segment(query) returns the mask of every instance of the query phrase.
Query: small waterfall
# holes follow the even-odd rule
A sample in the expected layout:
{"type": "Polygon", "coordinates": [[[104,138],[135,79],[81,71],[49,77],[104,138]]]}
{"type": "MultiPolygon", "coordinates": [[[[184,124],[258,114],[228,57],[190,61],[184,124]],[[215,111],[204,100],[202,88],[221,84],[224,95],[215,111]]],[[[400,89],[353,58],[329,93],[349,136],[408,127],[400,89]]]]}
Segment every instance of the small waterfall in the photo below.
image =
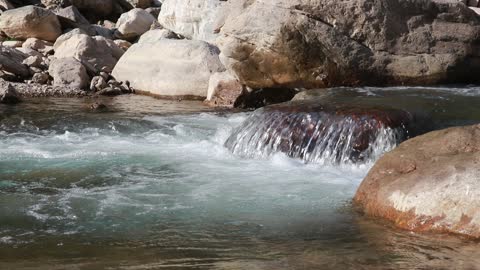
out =
{"type": "Polygon", "coordinates": [[[334,105],[330,106],[301,104],[282,104],[268,107],[255,111],[253,115],[237,128],[227,140],[225,146],[235,154],[244,157],[264,158],[279,152],[286,153],[289,157],[301,159],[307,163],[328,163],[332,164],[347,163],[362,163],[375,160],[382,154],[392,149],[399,143],[411,137],[416,135],[413,128],[416,116],[407,111],[384,108],[366,108],[334,105]]]}

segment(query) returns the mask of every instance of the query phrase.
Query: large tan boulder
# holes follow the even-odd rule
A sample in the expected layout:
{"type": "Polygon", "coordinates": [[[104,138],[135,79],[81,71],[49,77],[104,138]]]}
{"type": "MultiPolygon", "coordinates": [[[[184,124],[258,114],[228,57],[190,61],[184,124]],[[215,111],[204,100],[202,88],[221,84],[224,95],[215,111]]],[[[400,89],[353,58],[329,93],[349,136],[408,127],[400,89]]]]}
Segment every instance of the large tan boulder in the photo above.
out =
{"type": "Polygon", "coordinates": [[[218,57],[219,52],[217,48],[205,42],[200,41],[182,40],[168,40],[166,39],[153,42],[138,43],[129,48],[116,65],[112,75],[119,81],[129,81],[132,88],[142,91],[161,96],[166,96],[201,97],[205,98],[207,94],[209,79],[212,74],[216,72],[223,71],[224,69],[218,57]]]}
{"type": "Polygon", "coordinates": [[[96,36],[92,37],[84,34],[73,34],[59,44],[55,44],[55,58],[67,58],[72,57],[76,59],[86,66],[86,67],[94,72],[98,72],[103,69],[106,71],[111,71],[124,52],[121,48],[116,45],[112,40],[105,39],[104,37],[96,36]]]}
{"type": "Polygon", "coordinates": [[[25,40],[29,38],[36,38],[49,41],[55,41],[61,34],[61,25],[56,15],[49,10],[33,6],[27,6],[19,8],[8,10],[2,13],[0,17],[0,30],[4,32],[8,36],[15,39],[25,40]]]}
{"type": "Polygon", "coordinates": [[[77,89],[84,89],[88,87],[90,82],[90,79],[84,66],[79,61],[72,57],[62,58],[53,60],[49,67],[49,74],[53,77],[55,86],[65,86],[77,89]]]}
{"type": "MultiPolygon", "coordinates": [[[[450,82],[476,82],[480,80],[475,71],[480,67],[480,51],[475,47],[480,36],[480,19],[475,13],[459,2],[442,3],[427,1],[394,0],[390,1],[376,0],[341,1],[318,0],[237,0],[226,2],[216,24],[221,27],[216,43],[222,51],[221,58],[226,67],[235,73],[241,82],[253,88],[274,87],[282,86],[291,87],[319,88],[343,85],[434,84],[450,82]]],[[[170,21],[175,21],[173,15],[170,21]]]]}
{"type": "Polygon", "coordinates": [[[164,0],[158,20],[162,26],[176,33],[186,37],[186,38],[207,41],[213,44],[217,36],[218,32],[216,31],[218,27],[217,22],[218,18],[223,15],[221,7],[227,2],[214,0],[164,0]]]}
{"type": "Polygon", "coordinates": [[[139,37],[150,29],[150,27],[156,20],[151,14],[144,10],[139,8],[135,8],[126,13],[122,14],[118,20],[116,25],[119,35],[124,39],[133,39],[139,37]]]}
{"type": "Polygon", "coordinates": [[[415,231],[427,231],[455,233],[480,238],[480,125],[473,126],[457,127],[433,132],[408,140],[392,151],[386,154],[376,163],[360,186],[355,197],[354,202],[369,216],[385,219],[404,229],[415,231]]]}

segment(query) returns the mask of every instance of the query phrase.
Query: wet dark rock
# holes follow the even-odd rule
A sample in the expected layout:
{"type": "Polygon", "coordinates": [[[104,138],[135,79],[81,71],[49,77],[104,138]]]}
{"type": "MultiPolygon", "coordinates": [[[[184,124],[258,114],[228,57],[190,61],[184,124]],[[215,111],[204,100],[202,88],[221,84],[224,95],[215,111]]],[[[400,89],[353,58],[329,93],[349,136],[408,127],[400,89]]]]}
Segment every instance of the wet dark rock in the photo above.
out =
{"type": "Polygon", "coordinates": [[[115,96],[123,94],[122,90],[120,88],[116,87],[107,87],[102,90],[97,92],[98,95],[111,96],[115,96]]]}
{"type": "Polygon", "coordinates": [[[0,68],[1,70],[12,74],[19,77],[29,77],[30,73],[27,67],[22,63],[28,56],[20,51],[13,48],[5,47],[0,45],[0,68]]]}
{"type": "Polygon", "coordinates": [[[93,111],[104,111],[108,109],[108,107],[104,104],[100,102],[95,102],[88,107],[93,111]]]}
{"type": "Polygon", "coordinates": [[[16,104],[21,102],[21,100],[19,96],[14,87],[10,84],[9,84],[6,86],[2,85],[1,89],[0,87],[0,103],[5,104],[16,104]]]}
{"type": "Polygon", "coordinates": [[[59,20],[62,25],[63,29],[73,29],[78,28],[83,30],[90,35],[96,35],[96,30],[91,26],[89,21],[83,16],[75,6],[70,6],[65,8],[64,8],[57,11],[56,14],[58,16],[59,20]]]}
{"type": "Polygon", "coordinates": [[[234,108],[241,108],[245,109],[258,108],[270,105],[284,102],[292,100],[298,92],[297,90],[288,88],[266,88],[254,90],[250,92],[244,92],[244,94],[237,98],[234,104],[234,108]]]}
{"type": "Polygon", "coordinates": [[[247,157],[258,156],[263,157],[282,152],[293,158],[299,158],[306,162],[325,163],[351,163],[371,161],[386,151],[390,150],[404,140],[428,131],[428,116],[413,112],[381,106],[367,106],[348,104],[320,104],[316,102],[301,101],[278,104],[259,109],[237,129],[226,142],[226,147],[236,154],[247,157]]]}

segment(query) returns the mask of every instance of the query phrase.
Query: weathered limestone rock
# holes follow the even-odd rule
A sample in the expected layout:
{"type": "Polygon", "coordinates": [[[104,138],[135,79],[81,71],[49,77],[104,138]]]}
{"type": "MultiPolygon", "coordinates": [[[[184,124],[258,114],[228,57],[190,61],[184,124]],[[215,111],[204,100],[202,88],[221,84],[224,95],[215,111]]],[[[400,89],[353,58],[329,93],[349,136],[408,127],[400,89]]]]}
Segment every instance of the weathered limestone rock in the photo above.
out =
{"type": "Polygon", "coordinates": [[[53,77],[55,86],[67,86],[73,88],[80,89],[84,89],[88,87],[90,79],[84,66],[79,61],[72,57],[68,57],[64,58],[56,59],[50,64],[49,71],[49,75],[53,77]]]}
{"type": "Polygon", "coordinates": [[[60,43],[56,49],[54,56],[57,58],[67,58],[72,57],[78,60],[88,68],[92,70],[95,74],[104,68],[108,71],[111,71],[124,51],[120,48],[112,41],[99,36],[92,37],[82,34],[74,34],[69,38],[60,43]]]}
{"type": "Polygon", "coordinates": [[[221,59],[228,69],[233,71],[242,83],[252,88],[275,87],[281,86],[292,87],[319,88],[342,85],[433,84],[448,82],[475,82],[480,79],[474,71],[480,67],[480,52],[476,47],[476,41],[480,36],[480,19],[462,3],[436,3],[431,1],[381,0],[337,1],[321,0],[241,0],[227,2],[217,23],[222,29],[216,43],[222,51],[221,59]]]}
{"type": "Polygon", "coordinates": [[[222,72],[213,74],[210,78],[207,96],[205,103],[211,106],[220,107],[233,107],[238,98],[246,91],[242,85],[238,81],[238,80],[227,72],[222,72]]]}
{"type": "Polygon", "coordinates": [[[456,233],[478,238],[480,234],[480,169],[478,165],[480,161],[480,125],[457,127],[428,133],[405,142],[391,152],[384,155],[371,170],[357,191],[354,201],[368,216],[377,217],[391,221],[397,226],[404,229],[416,231],[426,231],[456,233]]]}
{"type": "Polygon", "coordinates": [[[207,97],[207,93],[210,76],[214,73],[223,71],[224,69],[218,57],[219,52],[217,48],[202,41],[180,40],[161,40],[154,42],[149,42],[134,44],[124,55],[119,61],[114,70],[112,75],[119,81],[129,81],[132,88],[142,91],[161,96],[207,97]]]}
{"type": "Polygon", "coordinates": [[[138,43],[151,43],[166,39],[176,39],[178,38],[176,34],[171,31],[167,29],[153,29],[145,33],[139,38],[138,43]]]}
{"type": "Polygon", "coordinates": [[[187,38],[207,41],[211,43],[214,43],[216,36],[215,31],[218,27],[217,23],[218,17],[221,17],[223,12],[221,8],[226,2],[213,0],[164,0],[158,20],[162,26],[170,30],[187,38]]]}
{"type": "Polygon", "coordinates": [[[33,6],[26,6],[20,8],[8,10],[2,13],[0,17],[0,30],[4,32],[8,36],[12,38],[23,40],[33,37],[49,41],[55,41],[61,34],[61,28],[60,23],[56,15],[52,12],[46,9],[33,6]]]}
{"type": "Polygon", "coordinates": [[[0,70],[8,72],[21,77],[25,77],[29,76],[29,72],[28,68],[24,65],[22,63],[28,56],[16,49],[2,46],[0,46],[0,70]]]}
{"type": "Polygon", "coordinates": [[[133,39],[140,36],[144,33],[148,31],[150,27],[156,20],[153,16],[144,10],[143,9],[135,8],[126,13],[122,14],[116,24],[117,30],[120,35],[123,39],[133,39]]]}
{"type": "Polygon", "coordinates": [[[88,33],[83,30],[79,28],[75,28],[75,29],[65,33],[58,37],[53,46],[54,50],[57,50],[58,48],[62,43],[70,38],[75,35],[79,34],[83,34],[88,35],[88,33]]]}

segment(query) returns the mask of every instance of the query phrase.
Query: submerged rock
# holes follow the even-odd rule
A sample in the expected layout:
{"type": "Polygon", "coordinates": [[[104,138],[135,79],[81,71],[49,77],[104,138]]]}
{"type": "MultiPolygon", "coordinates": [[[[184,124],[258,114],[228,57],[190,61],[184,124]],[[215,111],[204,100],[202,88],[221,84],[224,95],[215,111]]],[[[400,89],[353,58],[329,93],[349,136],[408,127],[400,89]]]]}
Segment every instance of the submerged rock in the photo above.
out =
{"type": "Polygon", "coordinates": [[[14,87],[10,84],[2,84],[0,88],[0,103],[7,104],[16,104],[21,102],[21,100],[19,96],[14,87]]]}
{"type": "Polygon", "coordinates": [[[425,232],[426,231],[455,233],[480,238],[480,125],[473,126],[456,127],[429,133],[407,141],[378,160],[358,189],[354,201],[366,215],[391,221],[396,226],[408,230],[425,232]]]}
{"type": "Polygon", "coordinates": [[[100,102],[95,102],[89,106],[89,109],[96,112],[103,112],[108,110],[108,107],[104,104],[100,102]]]}
{"type": "Polygon", "coordinates": [[[291,102],[266,107],[258,110],[237,129],[233,133],[225,144],[233,153],[247,157],[265,157],[281,152],[291,157],[314,163],[351,163],[372,161],[386,151],[390,150],[403,140],[424,132],[422,123],[428,117],[403,110],[377,106],[356,106],[352,104],[319,104],[315,102],[291,102]]]}

